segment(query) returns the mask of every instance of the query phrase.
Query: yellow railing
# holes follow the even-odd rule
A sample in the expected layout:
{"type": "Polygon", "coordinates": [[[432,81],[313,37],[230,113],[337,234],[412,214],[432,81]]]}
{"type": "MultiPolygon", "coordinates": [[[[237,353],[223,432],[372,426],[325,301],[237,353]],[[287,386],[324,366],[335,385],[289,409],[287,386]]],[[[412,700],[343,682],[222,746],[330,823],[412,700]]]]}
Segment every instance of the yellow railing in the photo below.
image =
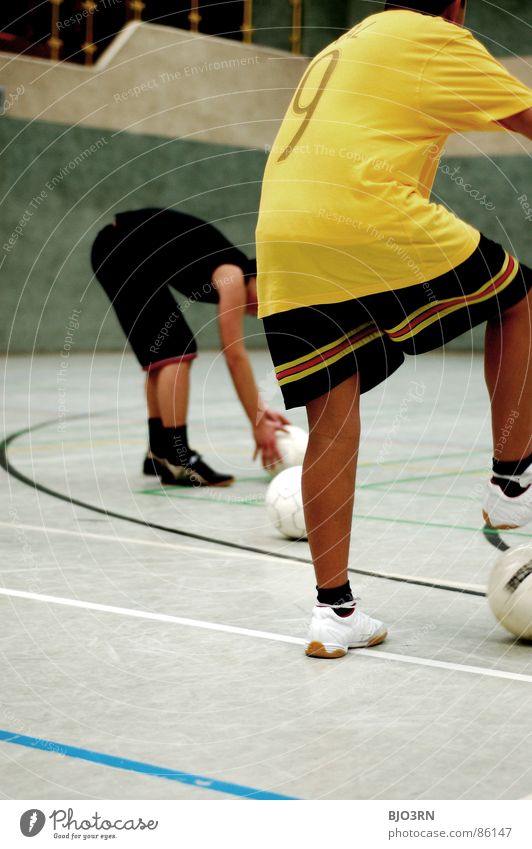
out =
{"type": "Polygon", "coordinates": [[[97,46],[94,42],[94,23],[93,16],[97,8],[97,3],[93,0],[83,0],[82,7],[86,16],[86,25],[85,40],[82,45],[82,49],[85,55],[85,65],[92,65],[94,55],[97,50],[97,46]]]}
{"type": "MultiPolygon", "coordinates": [[[[78,22],[84,21],[85,31],[85,39],[81,46],[84,56],[85,65],[92,65],[98,47],[94,39],[94,16],[99,10],[99,2],[109,6],[112,0],[81,0],[80,5],[81,9],[66,22],[60,19],[60,10],[63,0],[49,0],[51,8],[51,35],[47,42],[50,58],[55,61],[60,61],[64,43],[61,37],[61,32],[74,19],[78,22]]],[[[302,14],[303,0],[287,0],[292,8],[292,22],[289,40],[292,52],[299,55],[301,51],[302,31],[302,14]]],[[[247,44],[252,43],[254,30],[253,23],[253,0],[243,0],[242,41],[247,44]]],[[[141,21],[143,12],[149,4],[150,0],[125,0],[125,21],[141,21]]],[[[191,0],[188,18],[191,32],[197,33],[201,32],[202,16],[200,12],[201,5],[199,0],[191,0]]],[[[119,0],[113,0],[113,4],[119,0]]]]}
{"type": "Polygon", "coordinates": [[[140,21],[142,18],[142,12],[145,7],[145,3],[140,0],[127,0],[126,5],[128,20],[140,21]]]}
{"type": "Polygon", "coordinates": [[[59,8],[63,1],[64,0],[48,0],[51,4],[51,35],[48,41],[48,45],[50,50],[50,58],[57,61],[60,56],[60,52],[63,42],[59,35],[59,8]]]}
{"type": "Polygon", "coordinates": [[[252,0],[244,0],[243,21],[241,28],[243,35],[243,41],[248,44],[252,42],[253,27],[252,24],[252,0]]]}
{"type": "Polygon", "coordinates": [[[292,29],[290,39],[292,52],[297,55],[301,54],[302,21],[302,0],[290,0],[292,7],[292,29]]]}
{"type": "Polygon", "coordinates": [[[199,0],[192,0],[190,12],[188,16],[188,19],[190,23],[190,30],[195,33],[199,32],[199,25],[202,19],[199,13],[199,0]]]}

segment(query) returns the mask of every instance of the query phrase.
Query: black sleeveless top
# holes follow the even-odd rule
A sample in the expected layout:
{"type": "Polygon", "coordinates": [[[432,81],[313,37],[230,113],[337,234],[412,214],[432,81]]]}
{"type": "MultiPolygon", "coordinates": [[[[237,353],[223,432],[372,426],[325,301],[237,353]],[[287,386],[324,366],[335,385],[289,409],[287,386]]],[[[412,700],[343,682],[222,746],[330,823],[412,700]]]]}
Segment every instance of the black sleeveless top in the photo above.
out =
{"type": "Polygon", "coordinates": [[[256,273],[256,262],[249,259],[212,225],[191,215],[169,209],[147,208],[116,214],[116,225],[120,238],[119,253],[126,265],[141,275],[149,275],[152,282],[158,285],[167,283],[184,295],[196,301],[215,303],[219,300],[217,291],[211,283],[213,273],[218,266],[228,263],[242,268],[247,283],[256,273]]]}

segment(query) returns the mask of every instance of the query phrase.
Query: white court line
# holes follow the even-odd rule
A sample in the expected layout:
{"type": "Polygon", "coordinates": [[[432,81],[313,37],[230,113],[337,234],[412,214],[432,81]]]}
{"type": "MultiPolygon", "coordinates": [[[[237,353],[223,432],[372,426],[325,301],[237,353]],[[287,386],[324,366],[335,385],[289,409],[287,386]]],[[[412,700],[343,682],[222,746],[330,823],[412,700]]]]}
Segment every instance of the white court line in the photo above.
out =
{"type": "MultiPolygon", "coordinates": [[[[69,462],[94,458],[102,461],[112,457],[116,458],[116,447],[103,451],[99,450],[96,458],[94,451],[89,451],[81,453],[71,454],[63,451],[45,455],[34,451],[31,456],[17,457],[17,468],[23,466],[32,466],[38,461],[39,466],[49,463],[57,463],[58,459],[66,458],[69,462]]],[[[119,456],[124,457],[138,454],[138,448],[134,447],[128,450],[122,448],[119,456]]]]}
{"type": "MultiPolygon", "coordinates": [[[[4,522],[0,521],[0,527],[13,527],[35,532],[60,534],[106,541],[112,541],[156,547],[179,551],[185,551],[198,553],[213,554],[229,559],[226,551],[218,549],[212,549],[149,540],[94,533],[18,523],[4,522]]],[[[263,559],[279,563],[289,563],[301,566],[312,565],[298,560],[292,560],[283,554],[282,560],[276,556],[257,552],[243,552],[236,550],[231,550],[230,557],[238,557],[246,559],[263,559]]],[[[375,576],[409,582],[418,581],[426,581],[429,589],[431,577],[403,575],[398,573],[379,572],[375,571],[375,576]]],[[[481,585],[455,582],[437,579],[438,585],[444,586],[455,589],[471,590],[485,592],[485,587],[481,585]]],[[[213,540],[213,545],[217,544],[213,540]]],[[[360,574],[364,577],[364,573],[360,574]]]]}
{"type": "MultiPolygon", "coordinates": [[[[0,595],[53,604],[131,617],[181,625],[206,630],[221,632],[297,645],[305,645],[305,640],[297,637],[186,618],[163,614],[84,601],[4,588],[0,588],[0,595]]],[[[375,649],[357,649],[357,654],[371,658],[436,668],[488,677],[532,683],[532,676],[493,669],[460,664],[386,652],[375,649]]]]}
{"type": "MultiPolygon", "coordinates": [[[[228,559],[228,552],[218,549],[214,549],[155,541],[130,537],[123,537],[110,534],[100,534],[82,531],[62,529],[45,526],[38,526],[22,523],[0,522],[0,527],[9,527],[48,534],[59,534],[108,541],[122,542],[181,551],[194,552],[223,556],[228,559]]],[[[230,557],[253,558],[263,558],[274,560],[279,559],[269,555],[250,552],[230,551],[230,557]]],[[[290,561],[302,565],[308,565],[294,561],[290,561]]]]}

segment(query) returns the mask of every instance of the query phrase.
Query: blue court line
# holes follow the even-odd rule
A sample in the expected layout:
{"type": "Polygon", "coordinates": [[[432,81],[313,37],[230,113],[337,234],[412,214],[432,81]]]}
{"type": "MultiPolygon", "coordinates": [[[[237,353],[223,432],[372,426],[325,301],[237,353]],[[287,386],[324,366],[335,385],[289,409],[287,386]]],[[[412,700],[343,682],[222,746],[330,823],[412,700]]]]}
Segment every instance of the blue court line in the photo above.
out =
{"type": "Polygon", "coordinates": [[[255,800],[297,800],[297,797],[287,796],[246,786],[209,778],[185,772],[181,772],[147,763],[135,761],[81,748],[66,745],[34,737],[26,736],[0,729],[0,741],[34,749],[38,749],[118,769],[149,775],[230,795],[255,800]]]}

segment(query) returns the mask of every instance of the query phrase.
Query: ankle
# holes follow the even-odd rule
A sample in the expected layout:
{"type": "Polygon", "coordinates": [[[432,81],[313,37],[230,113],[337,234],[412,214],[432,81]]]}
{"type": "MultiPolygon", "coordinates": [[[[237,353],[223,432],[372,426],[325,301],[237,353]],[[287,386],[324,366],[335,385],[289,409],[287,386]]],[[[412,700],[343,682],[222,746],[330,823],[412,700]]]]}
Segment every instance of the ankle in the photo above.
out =
{"type": "Polygon", "coordinates": [[[519,477],[529,470],[532,465],[532,454],[528,455],[528,456],[518,460],[503,460],[493,459],[493,472],[494,476],[508,479],[519,477]]]}
{"type": "Polygon", "coordinates": [[[174,465],[186,465],[192,453],[188,443],[187,425],[175,427],[168,427],[164,428],[166,444],[166,458],[174,465]]]}
{"type": "Polygon", "coordinates": [[[347,582],[339,586],[331,588],[329,587],[324,588],[317,586],[317,601],[320,606],[331,607],[337,615],[343,618],[350,615],[353,611],[355,604],[355,600],[351,590],[349,580],[347,582]]]}
{"type": "Polygon", "coordinates": [[[493,460],[493,475],[491,482],[499,487],[506,496],[510,498],[516,498],[523,494],[529,487],[532,483],[532,455],[520,460],[493,460]]]}
{"type": "Polygon", "coordinates": [[[166,445],[164,430],[161,419],[157,417],[150,417],[148,420],[149,448],[150,452],[157,457],[164,457],[166,445]]]}

